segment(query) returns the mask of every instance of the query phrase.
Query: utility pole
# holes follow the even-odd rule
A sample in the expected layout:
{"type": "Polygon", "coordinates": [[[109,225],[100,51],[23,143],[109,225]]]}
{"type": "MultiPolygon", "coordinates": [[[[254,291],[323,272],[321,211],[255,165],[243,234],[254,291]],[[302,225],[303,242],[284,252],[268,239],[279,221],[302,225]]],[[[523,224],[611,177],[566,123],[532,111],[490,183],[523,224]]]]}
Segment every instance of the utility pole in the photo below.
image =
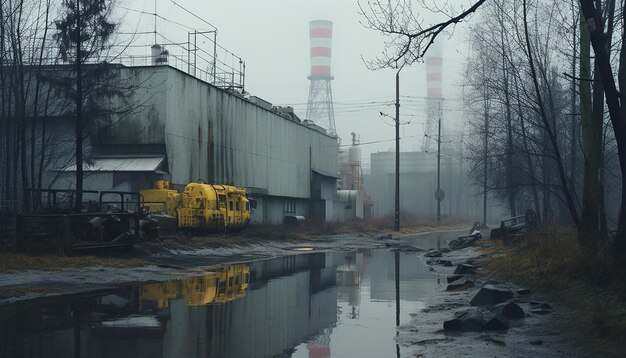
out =
{"type": "Polygon", "coordinates": [[[483,227],[486,228],[487,226],[487,184],[488,162],[488,145],[489,123],[488,103],[486,91],[486,86],[483,86],[484,106],[484,137],[483,160],[484,164],[483,169],[483,227]]]}
{"type": "Polygon", "coordinates": [[[437,146],[437,192],[436,196],[437,204],[437,225],[439,225],[441,220],[441,202],[443,199],[442,191],[440,185],[440,179],[441,145],[441,124],[442,120],[441,109],[441,103],[439,103],[438,127],[437,146]]]}
{"type": "Polygon", "coordinates": [[[395,139],[396,143],[395,172],[395,213],[394,230],[398,232],[400,231],[400,148],[399,127],[400,123],[399,118],[399,110],[400,106],[399,99],[399,74],[402,68],[399,68],[396,74],[396,100],[395,107],[396,105],[395,122],[395,139]]]}
{"type": "Polygon", "coordinates": [[[81,56],[81,27],[80,0],[76,0],[76,62],[75,66],[76,74],[76,107],[75,130],[76,171],[76,193],[74,210],[78,213],[82,212],[83,177],[83,145],[82,122],[82,103],[83,99],[82,92],[82,79],[81,64],[82,60],[81,56]]]}

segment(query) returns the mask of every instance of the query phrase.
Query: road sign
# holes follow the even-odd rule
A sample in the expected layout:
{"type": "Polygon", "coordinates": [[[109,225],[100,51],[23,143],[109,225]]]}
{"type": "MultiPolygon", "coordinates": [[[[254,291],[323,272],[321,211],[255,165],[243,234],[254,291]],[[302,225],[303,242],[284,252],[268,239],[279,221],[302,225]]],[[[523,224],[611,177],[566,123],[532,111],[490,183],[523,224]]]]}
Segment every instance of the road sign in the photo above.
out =
{"type": "Polygon", "coordinates": [[[437,201],[443,201],[445,197],[445,192],[441,189],[437,189],[435,192],[435,197],[437,201]]]}

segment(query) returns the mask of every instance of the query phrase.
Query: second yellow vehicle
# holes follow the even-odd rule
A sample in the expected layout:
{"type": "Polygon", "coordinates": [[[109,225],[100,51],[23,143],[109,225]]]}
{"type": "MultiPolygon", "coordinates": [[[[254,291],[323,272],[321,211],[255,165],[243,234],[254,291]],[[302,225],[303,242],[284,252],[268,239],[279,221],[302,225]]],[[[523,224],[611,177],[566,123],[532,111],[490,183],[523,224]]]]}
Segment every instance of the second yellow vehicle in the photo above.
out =
{"type": "Polygon", "coordinates": [[[226,185],[202,183],[189,183],[185,188],[182,194],[170,188],[169,181],[156,181],[153,189],[145,189],[140,191],[141,205],[152,213],[160,212],[177,218],[178,228],[184,230],[194,229],[198,230],[235,231],[243,229],[250,222],[250,204],[247,198],[245,189],[226,185]]]}

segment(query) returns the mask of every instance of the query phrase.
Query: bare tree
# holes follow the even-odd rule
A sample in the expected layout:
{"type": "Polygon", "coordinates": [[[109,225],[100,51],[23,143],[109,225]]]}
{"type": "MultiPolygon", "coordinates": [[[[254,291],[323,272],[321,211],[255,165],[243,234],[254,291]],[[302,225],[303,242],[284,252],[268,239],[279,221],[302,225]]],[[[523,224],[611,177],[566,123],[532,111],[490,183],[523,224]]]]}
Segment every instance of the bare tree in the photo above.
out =
{"type": "Polygon", "coordinates": [[[1,162],[6,174],[0,178],[2,190],[1,196],[14,202],[21,202],[22,197],[17,192],[26,193],[26,188],[35,186],[35,168],[38,157],[35,143],[37,139],[36,118],[41,107],[37,105],[42,94],[39,84],[35,85],[36,89],[32,91],[32,84],[37,81],[37,72],[48,55],[45,50],[49,46],[47,32],[49,27],[50,1],[41,2],[29,0],[5,1],[0,6],[0,21],[2,25],[0,32],[0,88],[0,120],[4,135],[0,139],[0,145],[3,154],[1,162]]]}
{"type": "Polygon", "coordinates": [[[456,25],[461,22],[477,10],[487,0],[467,1],[466,6],[444,2],[435,2],[404,0],[384,2],[379,0],[368,2],[366,6],[358,2],[360,13],[363,18],[362,24],[366,27],[381,32],[387,39],[381,57],[368,62],[372,69],[393,68],[414,63],[422,58],[438,36],[448,31],[452,31],[456,25]],[[428,23],[419,12],[428,12],[439,15],[440,21],[428,23]]]}

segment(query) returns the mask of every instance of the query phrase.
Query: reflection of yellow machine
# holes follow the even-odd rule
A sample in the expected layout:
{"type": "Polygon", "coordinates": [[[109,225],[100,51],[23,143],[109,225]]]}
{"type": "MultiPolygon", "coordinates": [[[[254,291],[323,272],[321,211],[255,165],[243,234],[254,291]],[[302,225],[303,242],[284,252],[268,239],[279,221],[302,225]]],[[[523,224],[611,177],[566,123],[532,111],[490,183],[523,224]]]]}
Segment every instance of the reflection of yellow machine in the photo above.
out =
{"type": "Polygon", "coordinates": [[[163,181],[156,181],[153,189],[140,190],[142,206],[147,208],[152,212],[162,212],[178,218],[178,227],[184,229],[241,230],[250,222],[250,205],[245,193],[245,189],[236,187],[216,184],[194,183],[187,184],[182,195],[175,190],[169,189],[169,182],[163,181]]]}
{"type": "Polygon", "coordinates": [[[228,265],[219,269],[204,276],[193,277],[177,281],[170,281],[144,285],[140,287],[140,292],[139,296],[140,300],[151,301],[156,304],[156,308],[161,309],[168,307],[170,301],[168,300],[183,297],[187,305],[191,307],[209,304],[220,304],[244,297],[248,286],[250,274],[249,266],[245,264],[237,264],[235,265],[228,265]]]}

